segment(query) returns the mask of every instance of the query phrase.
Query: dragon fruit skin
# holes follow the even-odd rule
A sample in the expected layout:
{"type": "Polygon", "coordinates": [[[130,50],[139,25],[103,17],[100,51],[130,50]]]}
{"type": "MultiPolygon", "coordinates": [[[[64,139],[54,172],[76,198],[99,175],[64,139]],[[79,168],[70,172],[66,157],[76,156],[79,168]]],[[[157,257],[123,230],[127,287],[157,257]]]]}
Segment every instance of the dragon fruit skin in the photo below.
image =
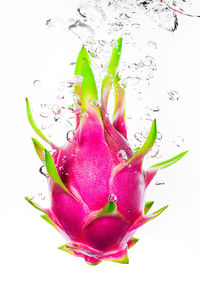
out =
{"type": "Polygon", "coordinates": [[[144,202],[144,192],[158,170],[169,166],[184,156],[186,151],[169,160],[153,165],[148,171],[144,171],[142,167],[143,160],[148,151],[152,148],[157,136],[156,121],[153,121],[149,135],[143,146],[136,151],[132,150],[127,140],[127,134],[125,120],[124,93],[124,87],[119,84],[120,79],[116,71],[120,58],[123,39],[119,39],[113,50],[106,76],[102,83],[101,98],[101,107],[95,103],[98,98],[96,85],[90,65],[89,57],[84,47],[80,51],[76,65],[75,74],[83,77],[82,83],[78,83],[74,90],[81,108],[81,113],[76,113],[77,126],[72,140],[60,147],[56,146],[47,139],[39,129],[33,120],[28,99],[26,99],[28,118],[31,125],[38,135],[50,145],[55,150],[52,155],[33,137],[33,143],[39,158],[45,163],[48,175],[47,176],[51,197],[51,208],[43,209],[31,200],[26,198],[32,205],[45,213],[41,217],[54,226],[66,239],[67,243],[59,248],[65,251],[84,258],[86,262],[93,265],[105,260],[110,260],[122,263],[128,263],[127,250],[139,240],[132,237],[138,227],[159,215],[167,206],[162,208],[150,215],[147,214],[154,202],[144,202]],[[107,112],[108,97],[114,81],[115,105],[113,121],[109,119],[107,112]]]}

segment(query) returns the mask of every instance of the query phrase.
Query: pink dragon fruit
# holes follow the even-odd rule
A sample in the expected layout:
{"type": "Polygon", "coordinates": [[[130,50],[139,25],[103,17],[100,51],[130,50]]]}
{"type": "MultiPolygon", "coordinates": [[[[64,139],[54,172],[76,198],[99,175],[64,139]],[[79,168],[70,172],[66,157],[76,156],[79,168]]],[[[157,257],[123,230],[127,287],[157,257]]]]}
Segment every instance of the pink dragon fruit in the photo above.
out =
{"type": "Polygon", "coordinates": [[[156,120],[153,121],[147,140],[140,149],[132,150],[127,140],[127,133],[125,121],[124,92],[124,87],[119,84],[120,79],[117,70],[122,48],[122,39],[120,38],[113,49],[107,72],[102,84],[101,97],[101,105],[98,105],[97,88],[91,68],[88,54],[84,47],[80,50],[75,69],[75,75],[82,76],[83,81],[75,87],[75,93],[81,106],[81,113],[77,113],[76,117],[77,123],[73,140],[61,147],[57,147],[45,137],[34,122],[31,112],[28,99],[26,99],[28,119],[32,127],[38,135],[54,149],[52,156],[36,139],[32,139],[36,151],[41,161],[45,163],[47,172],[47,179],[51,196],[51,208],[43,209],[30,199],[26,198],[32,205],[44,213],[41,217],[54,226],[66,239],[67,243],[59,248],[76,256],[83,257],[88,264],[95,265],[104,260],[109,260],[128,264],[127,250],[133,246],[138,240],[132,236],[138,227],[155,218],[165,210],[166,206],[151,214],[147,214],[154,201],[144,202],[144,193],[147,187],[158,171],[173,164],[186,154],[186,151],[166,161],[153,165],[148,171],[144,171],[142,167],[143,160],[148,151],[152,148],[157,137],[156,120]],[[108,96],[114,82],[115,104],[113,121],[111,123],[107,110],[108,96]]]}

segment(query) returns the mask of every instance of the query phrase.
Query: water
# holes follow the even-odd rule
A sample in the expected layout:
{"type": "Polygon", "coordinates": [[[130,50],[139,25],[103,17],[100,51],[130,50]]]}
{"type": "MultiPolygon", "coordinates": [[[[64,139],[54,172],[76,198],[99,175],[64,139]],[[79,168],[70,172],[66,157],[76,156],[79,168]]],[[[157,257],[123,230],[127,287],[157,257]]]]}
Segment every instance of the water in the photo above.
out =
{"type": "MultiPolygon", "coordinates": [[[[118,1],[114,0],[95,0],[77,4],[76,10],[72,11],[70,19],[66,19],[58,17],[47,19],[45,25],[48,31],[55,30],[66,32],[66,38],[69,40],[71,35],[79,41],[79,46],[84,45],[90,55],[92,68],[100,94],[101,83],[106,71],[112,48],[116,43],[117,38],[123,37],[123,48],[122,55],[118,72],[121,79],[119,83],[126,86],[126,110],[127,116],[126,121],[128,129],[128,138],[133,148],[142,146],[148,135],[149,129],[153,119],[158,118],[161,112],[159,102],[151,102],[148,96],[158,72],[157,58],[159,51],[159,41],[156,34],[145,34],[145,29],[148,33],[148,27],[152,27],[152,31],[168,32],[170,34],[179,29],[179,19],[180,13],[185,14],[190,14],[194,13],[191,1],[177,0],[161,1],[159,0],[137,1],[122,0],[118,1]],[[130,102],[134,107],[133,111],[129,107],[130,102]]],[[[40,124],[40,128],[46,136],[51,136],[52,141],[59,145],[65,144],[67,138],[68,142],[77,142],[77,136],[75,136],[76,116],[77,114],[87,118],[87,113],[83,113],[79,104],[79,98],[74,95],[74,86],[83,82],[83,77],[74,75],[75,59],[66,65],[66,68],[70,69],[71,77],[63,77],[63,80],[57,83],[57,88],[53,103],[49,104],[47,100],[43,99],[43,95],[41,93],[41,106],[36,110],[38,114],[37,120],[40,124]]],[[[181,147],[184,143],[184,137],[180,137],[177,132],[178,137],[171,139],[164,134],[161,129],[158,134],[155,146],[154,146],[147,157],[156,159],[160,157],[162,152],[162,144],[168,137],[168,142],[173,142],[177,147],[181,147]]],[[[179,102],[181,98],[175,86],[167,92],[167,97],[169,102],[179,102]]],[[[90,99],[89,104],[94,107],[100,108],[102,103],[97,99],[90,99]]],[[[41,87],[41,81],[36,79],[33,83],[34,89],[41,87]]],[[[125,155],[120,151],[117,159],[126,161],[125,155]]],[[[107,107],[110,109],[108,116],[112,114],[112,107],[107,107]]],[[[37,89],[40,93],[41,88],[37,89]]]]}

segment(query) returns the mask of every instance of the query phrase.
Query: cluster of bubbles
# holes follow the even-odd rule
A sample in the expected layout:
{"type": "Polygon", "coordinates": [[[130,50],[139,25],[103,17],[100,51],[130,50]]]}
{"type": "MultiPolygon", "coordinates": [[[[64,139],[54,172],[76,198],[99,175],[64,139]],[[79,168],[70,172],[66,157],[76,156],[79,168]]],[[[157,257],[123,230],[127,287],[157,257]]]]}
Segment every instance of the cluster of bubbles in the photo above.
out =
{"type": "MultiPolygon", "coordinates": [[[[156,61],[154,56],[158,47],[157,41],[145,39],[141,41],[142,20],[141,15],[154,21],[159,27],[172,32],[178,28],[178,21],[177,12],[185,13],[191,6],[190,1],[182,0],[170,0],[166,1],[156,0],[149,0],[145,1],[139,0],[134,1],[126,0],[96,0],[92,1],[88,0],[77,6],[77,10],[73,14],[73,18],[66,20],[60,18],[48,19],[46,22],[46,26],[49,30],[56,29],[69,32],[77,37],[85,47],[90,55],[92,66],[97,84],[98,90],[105,75],[106,70],[111,51],[119,36],[123,37],[124,48],[133,50],[136,55],[124,55],[119,67],[120,84],[125,87],[129,96],[134,96],[135,101],[142,101],[144,90],[148,89],[157,71],[156,61]]],[[[53,132],[66,132],[60,143],[69,142],[78,142],[75,129],[76,125],[76,119],[77,113],[83,117],[88,117],[87,113],[83,113],[79,103],[79,99],[74,93],[74,87],[81,83],[83,79],[81,76],[73,76],[65,81],[58,83],[58,89],[57,96],[54,104],[41,103],[39,109],[39,114],[41,126],[40,128],[46,136],[54,138],[53,132]]],[[[149,107],[145,107],[145,112],[133,135],[129,140],[135,150],[139,149],[145,141],[148,135],[150,126],[160,111],[160,107],[157,105],[149,107]]],[[[160,150],[163,137],[162,133],[158,132],[157,138],[155,144],[149,153],[147,158],[161,158],[160,150]]],[[[180,97],[179,93],[175,90],[170,90],[167,94],[169,101],[178,101],[180,97]]],[[[126,153],[123,149],[118,152],[117,157],[120,161],[126,163],[128,159],[126,153]]],[[[184,140],[180,135],[173,138],[172,143],[179,147],[183,146],[184,140]]],[[[97,99],[90,99],[89,104],[96,107],[101,107],[101,102],[97,99]]],[[[127,114],[127,123],[128,131],[133,125],[133,116],[127,114]]],[[[43,83],[36,79],[33,83],[35,89],[41,88],[43,83]]],[[[41,166],[40,171],[42,175],[46,176],[45,166],[41,166]]],[[[116,201],[115,195],[111,194],[108,201],[116,201]]],[[[165,183],[161,180],[154,183],[161,186],[165,183]]],[[[74,61],[69,64],[74,67],[75,63],[74,61]]]]}

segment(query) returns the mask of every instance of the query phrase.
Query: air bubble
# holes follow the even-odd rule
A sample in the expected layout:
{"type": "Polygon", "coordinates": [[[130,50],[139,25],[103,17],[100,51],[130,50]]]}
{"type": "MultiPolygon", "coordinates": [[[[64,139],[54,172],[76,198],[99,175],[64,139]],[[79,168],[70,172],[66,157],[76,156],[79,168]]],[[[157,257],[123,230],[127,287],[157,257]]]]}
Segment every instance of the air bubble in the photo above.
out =
{"type": "Polygon", "coordinates": [[[80,113],[80,116],[84,118],[87,118],[88,117],[88,113],[84,112],[85,113],[80,113]]]}
{"type": "Polygon", "coordinates": [[[112,194],[110,194],[108,198],[109,203],[110,202],[112,202],[116,203],[117,202],[117,198],[116,195],[112,194]]]}
{"type": "Polygon", "coordinates": [[[126,152],[124,150],[120,150],[117,154],[117,156],[118,160],[123,162],[127,162],[128,159],[127,156],[126,152]]]}
{"type": "Polygon", "coordinates": [[[45,166],[46,165],[42,165],[39,169],[39,172],[46,177],[47,177],[47,175],[43,170],[43,169],[45,166]]]}
{"type": "Polygon", "coordinates": [[[74,141],[77,142],[77,134],[75,130],[70,130],[69,132],[68,130],[66,137],[68,141],[68,142],[73,143],[74,141]]]}
{"type": "Polygon", "coordinates": [[[168,92],[169,98],[171,101],[178,101],[180,98],[180,96],[178,92],[174,90],[170,90],[172,91],[168,92]]]}
{"type": "Polygon", "coordinates": [[[176,136],[174,140],[173,139],[173,143],[178,147],[181,147],[182,146],[184,142],[184,138],[181,136],[176,136]]]}
{"type": "Polygon", "coordinates": [[[80,83],[82,83],[83,79],[84,78],[80,75],[75,75],[75,76],[67,80],[67,85],[68,83],[67,87],[72,87],[76,86],[80,83]]]}
{"type": "Polygon", "coordinates": [[[162,180],[157,180],[155,183],[155,185],[160,186],[160,185],[164,185],[166,183],[162,180]]]}
{"type": "Polygon", "coordinates": [[[41,87],[41,81],[37,80],[34,80],[33,83],[34,87],[38,87],[36,88],[41,87]]]}
{"type": "Polygon", "coordinates": [[[90,105],[93,106],[97,107],[97,108],[101,107],[101,102],[100,104],[99,100],[95,99],[90,99],[89,102],[90,105]]]}

